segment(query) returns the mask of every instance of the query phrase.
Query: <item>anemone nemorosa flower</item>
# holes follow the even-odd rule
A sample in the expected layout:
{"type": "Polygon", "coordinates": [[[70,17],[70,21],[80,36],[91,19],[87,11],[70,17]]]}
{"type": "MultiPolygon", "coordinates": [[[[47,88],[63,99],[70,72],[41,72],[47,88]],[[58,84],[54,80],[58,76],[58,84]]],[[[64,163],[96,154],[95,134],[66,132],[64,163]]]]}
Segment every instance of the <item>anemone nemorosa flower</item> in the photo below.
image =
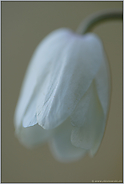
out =
{"type": "Polygon", "coordinates": [[[63,28],[55,31],[48,35],[38,46],[32,58],[27,71],[23,84],[20,96],[15,113],[15,126],[16,134],[22,144],[29,148],[48,141],[51,149],[56,158],[62,161],[72,161],[78,159],[86,154],[87,152],[92,156],[96,153],[100,145],[104,133],[108,110],[110,95],[110,83],[109,68],[108,64],[102,43],[98,37],[94,34],[90,33],[83,35],[79,35],[68,29],[63,28]]]}

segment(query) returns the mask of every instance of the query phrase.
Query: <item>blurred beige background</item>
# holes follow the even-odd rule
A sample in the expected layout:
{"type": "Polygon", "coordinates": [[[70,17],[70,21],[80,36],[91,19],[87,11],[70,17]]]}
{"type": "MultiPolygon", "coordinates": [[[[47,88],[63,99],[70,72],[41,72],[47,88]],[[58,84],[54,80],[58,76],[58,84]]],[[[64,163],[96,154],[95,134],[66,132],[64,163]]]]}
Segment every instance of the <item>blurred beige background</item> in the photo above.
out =
{"type": "Polygon", "coordinates": [[[27,67],[34,50],[41,40],[52,31],[61,27],[68,27],[75,31],[82,20],[93,13],[104,9],[115,8],[122,8],[122,2],[109,2],[103,1],[105,2],[2,2],[2,182],[90,182],[93,180],[122,180],[122,21],[111,21],[103,23],[96,27],[93,31],[94,32],[99,35],[102,40],[109,59],[112,78],[112,91],[110,111],[104,136],[102,143],[98,152],[94,158],[87,156],[76,162],[68,163],[60,163],[54,159],[47,144],[31,151],[22,146],[18,141],[14,135],[13,117],[21,86],[22,81],[27,67]]]}

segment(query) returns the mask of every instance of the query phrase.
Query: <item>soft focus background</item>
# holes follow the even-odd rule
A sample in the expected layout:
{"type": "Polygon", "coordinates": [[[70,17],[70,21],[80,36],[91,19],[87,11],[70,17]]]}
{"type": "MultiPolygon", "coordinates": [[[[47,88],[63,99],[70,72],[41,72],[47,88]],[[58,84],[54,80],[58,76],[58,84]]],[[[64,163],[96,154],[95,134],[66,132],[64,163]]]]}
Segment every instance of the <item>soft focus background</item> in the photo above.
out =
{"type": "Polygon", "coordinates": [[[68,27],[75,31],[82,20],[91,14],[101,10],[112,8],[118,8],[122,9],[122,2],[85,2],[80,2],[2,2],[2,182],[90,182],[93,180],[122,180],[122,21],[109,21],[101,24],[93,30],[102,40],[109,59],[112,78],[112,87],[111,104],[106,129],[102,143],[98,152],[94,158],[87,156],[75,162],[69,163],[60,163],[54,159],[47,144],[34,150],[28,150],[19,143],[14,134],[13,117],[21,86],[26,69],[33,53],[36,47],[43,38],[52,31],[61,27],[68,27]]]}

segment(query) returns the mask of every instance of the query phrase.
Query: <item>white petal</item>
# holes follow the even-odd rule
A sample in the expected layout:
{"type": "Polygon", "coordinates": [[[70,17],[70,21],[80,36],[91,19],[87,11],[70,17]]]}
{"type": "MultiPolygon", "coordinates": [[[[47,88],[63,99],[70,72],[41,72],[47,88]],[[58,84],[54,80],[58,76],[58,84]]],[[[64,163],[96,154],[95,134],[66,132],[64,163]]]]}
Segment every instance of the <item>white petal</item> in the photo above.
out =
{"type": "Polygon", "coordinates": [[[86,150],[79,148],[76,147],[72,145],[70,139],[72,128],[71,123],[69,119],[67,119],[63,124],[56,128],[56,132],[50,142],[49,142],[51,150],[55,158],[62,162],[68,162],[77,160],[82,157],[86,154],[86,150]]]}
{"type": "Polygon", "coordinates": [[[88,95],[90,99],[90,101],[89,108],[87,113],[87,117],[82,127],[74,127],[72,131],[71,138],[72,144],[75,146],[83,148],[88,150],[94,147],[96,143],[97,142],[101,142],[101,140],[100,136],[102,137],[104,132],[105,124],[105,116],[104,116],[102,108],[96,91],[95,83],[93,80],[92,84],[88,90],[88,95]]]}
{"type": "Polygon", "coordinates": [[[28,107],[32,97],[42,84],[48,73],[50,68],[50,65],[54,57],[53,53],[58,52],[58,46],[60,45],[59,43],[60,41],[61,45],[65,42],[66,36],[68,37],[69,33],[68,35],[67,33],[65,37],[65,32],[69,32],[68,31],[67,29],[60,29],[58,30],[53,32],[44,39],[39,45],[34,53],[34,54],[29,65],[22,87],[19,100],[16,108],[15,117],[15,126],[18,127],[22,121],[22,119],[27,107],[28,107]]]}
{"type": "MultiPolygon", "coordinates": [[[[97,93],[98,93],[101,104],[102,105],[105,116],[106,116],[108,110],[108,106],[110,98],[110,79],[109,72],[110,74],[108,63],[106,57],[106,55],[102,46],[102,43],[100,49],[99,47],[99,52],[97,60],[98,59],[101,63],[101,65],[98,71],[95,76],[95,81],[97,88],[97,93]]],[[[89,95],[91,95],[87,92],[86,92],[83,97],[77,105],[73,112],[72,113],[70,117],[71,117],[72,124],[79,127],[82,126],[86,119],[88,110],[89,108],[90,99],[89,95]]]]}
{"type": "Polygon", "coordinates": [[[37,93],[39,92],[35,92],[32,97],[27,107],[24,116],[23,114],[22,122],[22,126],[26,128],[26,127],[33,126],[36,124],[37,124],[36,109],[36,105],[37,93]]]}
{"type": "Polygon", "coordinates": [[[66,40],[66,44],[64,48],[59,53],[53,61],[49,75],[48,85],[46,83],[46,92],[43,97],[41,92],[38,99],[37,111],[38,115],[38,122],[43,128],[48,129],[54,128],[61,124],[61,123],[67,119],[74,110],[81,99],[86,92],[95,76],[99,69],[101,65],[101,58],[103,54],[102,45],[98,38],[93,34],[87,34],[83,36],[71,33],[70,36],[66,40]]]}
{"type": "Polygon", "coordinates": [[[89,153],[92,158],[96,153],[98,150],[102,140],[104,133],[106,121],[104,119],[102,123],[103,126],[100,127],[98,132],[97,132],[95,141],[94,142],[93,146],[90,150],[89,153]]]}
{"type": "Polygon", "coordinates": [[[96,88],[97,86],[97,92],[102,106],[105,116],[107,116],[109,106],[110,100],[110,91],[111,93],[110,89],[111,91],[110,74],[109,63],[108,63],[106,58],[104,54],[104,61],[103,61],[99,71],[98,72],[95,78],[96,88]]]}
{"type": "Polygon", "coordinates": [[[90,87],[86,92],[80,101],[77,105],[76,107],[70,116],[71,120],[71,123],[73,126],[82,127],[87,120],[87,117],[89,112],[91,100],[93,93],[92,95],[92,90],[90,90],[91,86],[90,87]]]}
{"type": "Polygon", "coordinates": [[[15,132],[16,134],[16,135],[21,143],[28,148],[32,148],[40,144],[43,144],[45,142],[52,136],[53,132],[52,130],[45,130],[40,126],[38,124],[34,125],[35,126],[24,128],[21,124],[21,127],[17,128],[15,132]]]}

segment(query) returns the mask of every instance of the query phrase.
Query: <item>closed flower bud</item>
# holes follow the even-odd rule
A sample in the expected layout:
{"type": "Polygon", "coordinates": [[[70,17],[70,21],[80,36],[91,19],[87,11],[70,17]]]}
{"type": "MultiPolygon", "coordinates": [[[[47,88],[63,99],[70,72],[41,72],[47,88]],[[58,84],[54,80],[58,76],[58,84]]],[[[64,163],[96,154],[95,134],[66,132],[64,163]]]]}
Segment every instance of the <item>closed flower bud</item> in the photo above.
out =
{"type": "Polygon", "coordinates": [[[48,35],[38,46],[32,58],[27,71],[23,84],[20,96],[15,113],[15,126],[16,134],[22,144],[28,147],[32,147],[48,140],[51,149],[56,158],[57,158],[61,161],[72,161],[84,156],[88,151],[92,157],[97,151],[101,142],[104,133],[110,98],[110,81],[109,68],[102,42],[100,40],[95,34],[90,33],[83,35],[77,34],[68,29],[59,29],[48,35]]]}

